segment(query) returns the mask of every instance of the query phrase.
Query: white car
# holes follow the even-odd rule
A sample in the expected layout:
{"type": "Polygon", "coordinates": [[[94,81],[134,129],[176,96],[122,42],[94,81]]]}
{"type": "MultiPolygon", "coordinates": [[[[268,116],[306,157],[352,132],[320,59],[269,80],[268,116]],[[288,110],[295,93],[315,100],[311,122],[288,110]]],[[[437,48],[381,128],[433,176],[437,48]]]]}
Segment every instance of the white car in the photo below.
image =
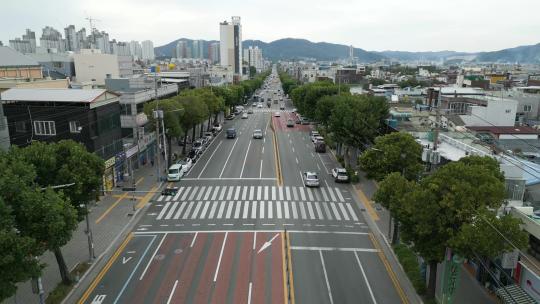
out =
{"type": "Polygon", "coordinates": [[[280,117],[280,112],[275,112],[274,115],[274,117],[280,117]]]}
{"type": "Polygon", "coordinates": [[[262,108],[263,107],[262,103],[259,103],[257,106],[257,108],[262,108]]]}
{"type": "Polygon", "coordinates": [[[247,119],[248,118],[248,114],[247,113],[243,113],[241,117],[243,119],[247,119]]]}
{"type": "Polygon", "coordinates": [[[214,125],[212,129],[214,132],[220,132],[222,130],[222,126],[219,124],[215,125],[214,125]]]}
{"type": "Polygon", "coordinates": [[[184,174],[185,173],[183,169],[182,165],[178,164],[173,164],[168,170],[167,180],[170,181],[179,181],[184,174]]]}
{"type": "Polygon", "coordinates": [[[303,173],[303,178],[305,186],[310,187],[319,187],[319,179],[317,173],[308,171],[303,173]]]}
{"type": "Polygon", "coordinates": [[[333,168],[331,172],[332,177],[333,177],[336,182],[347,182],[349,179],[346,169],[342,168],[333,168]]]}
{"type": "Polygon", "coordinates": [[[324,137],[323,137],[319,135],[313,135],[311,139],[313,143],[315,143],[319,141],[324,141],[324,137]]]}
{"type": "Polygon", "coordinates": [[[253,138],[256,139],[262,139],[263,137],[263,133],[261,129],[255,129],[253,133],[253,138]]]}
{"type": "Polygon", "coordinates": [[[187,157],[182,160],[180,160],[176,163],[180,165],[181,165],[184,172],[184,173],[189,172],[193,164],[192,159],[187,157]]]}

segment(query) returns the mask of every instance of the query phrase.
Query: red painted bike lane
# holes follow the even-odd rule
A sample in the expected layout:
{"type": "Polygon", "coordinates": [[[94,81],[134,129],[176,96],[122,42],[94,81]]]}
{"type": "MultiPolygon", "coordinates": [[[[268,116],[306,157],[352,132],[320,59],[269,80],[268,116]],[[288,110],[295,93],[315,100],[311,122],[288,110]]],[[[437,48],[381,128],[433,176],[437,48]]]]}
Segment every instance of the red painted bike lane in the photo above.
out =
{"type": "Polygon", "coordinates": [[[254,233],[243,233],[243,241],[242,246],[240,249],[239,257],[239,261],[237,265],[236,274],[236,285],[233,298],[233,303],[243,304],[248,303],[248,296],[250,280],[250,275],[253,256],[255,249],[253,249],[253,245],[254,233]]]}
{"type": "Polygon", "coordinates": [[[240,233],[229,233],[223,252],[220,264],[220,268],[217,269],[215,285],[211,303],[216,304],[226,303],[229,288],[231,280],[231,275],[233,264],[235,249],[237,245],[237,241],[240,233]]]}

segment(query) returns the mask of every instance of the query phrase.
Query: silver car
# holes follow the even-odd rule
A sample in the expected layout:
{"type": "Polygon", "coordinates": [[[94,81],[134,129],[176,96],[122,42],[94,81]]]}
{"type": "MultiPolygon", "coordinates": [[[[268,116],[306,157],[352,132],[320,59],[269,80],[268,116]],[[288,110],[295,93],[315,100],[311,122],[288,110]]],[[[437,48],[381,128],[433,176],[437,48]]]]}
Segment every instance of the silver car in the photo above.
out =
{"type": "Polygon", "coordinates": [[[255,129],[253,133],[253,138],[256,139],[262,139],[263,137],[263,133],[261,129],[255,129]]]}
{"type": "Polygon", "coordinates": [[[320,183],[319,184],[319,179],[317,173],[308,171],[303,173],[303,177],[305,186],[310,187],[319,187],[320,183]]]}

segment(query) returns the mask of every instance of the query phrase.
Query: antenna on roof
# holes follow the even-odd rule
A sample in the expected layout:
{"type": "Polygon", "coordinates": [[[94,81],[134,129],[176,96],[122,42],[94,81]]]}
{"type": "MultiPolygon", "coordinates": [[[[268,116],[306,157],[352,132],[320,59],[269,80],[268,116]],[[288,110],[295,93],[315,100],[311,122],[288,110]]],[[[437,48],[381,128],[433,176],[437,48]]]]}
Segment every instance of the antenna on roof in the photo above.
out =
{"type": "Polygon", "coordinates": [[[102,21],[101,20],[93,18],[92,17],[87,15],[87,16],[85,19],[89,21],[90,29],[91,32],[93,45],[92,44],[91,48],[95,48],[96,44],[95,33],[96,29],[94,26],[94,22],[98,21],[102,21]]]}

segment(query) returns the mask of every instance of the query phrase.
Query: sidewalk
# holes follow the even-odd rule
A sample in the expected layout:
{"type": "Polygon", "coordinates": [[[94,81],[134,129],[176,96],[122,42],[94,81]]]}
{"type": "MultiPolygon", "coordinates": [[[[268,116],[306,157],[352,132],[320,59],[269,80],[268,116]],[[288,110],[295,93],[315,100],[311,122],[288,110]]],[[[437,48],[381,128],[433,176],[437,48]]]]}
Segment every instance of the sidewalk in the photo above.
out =
{"type": "MultiPolygon", "coordinates": [[[[104,196],[93,206],[89,206],[90,210],[89,216],[91,229],[93,233],[94,249],[96,258],[95,263],[112,246],[119,241],[118,238],[129,224],[133,221],[134,208],[140,209],[149,201],[153,194],[137,193],[134,201],[128,193],[118,191],[104,196]]],[[[81,221],[71,240],[61,249],[69,269],[74,269],[79,262],[87,262],[89,258],[88,241],[85,231],[87,222],[81,221]]],[[[47,265],[42,274],[42,282],[46,297],[61,280],[56,260],[53,253],[47,252],[39,259],[47,265]]],[[[157,190],[156,168],[148,164],[135,171],[135,180],[137,184],[137,191],[157,190]]],[[[30,282],[18,284],[17,294],[2,303],[39,303],[39,296],[32,293],[30,282]]]]}

